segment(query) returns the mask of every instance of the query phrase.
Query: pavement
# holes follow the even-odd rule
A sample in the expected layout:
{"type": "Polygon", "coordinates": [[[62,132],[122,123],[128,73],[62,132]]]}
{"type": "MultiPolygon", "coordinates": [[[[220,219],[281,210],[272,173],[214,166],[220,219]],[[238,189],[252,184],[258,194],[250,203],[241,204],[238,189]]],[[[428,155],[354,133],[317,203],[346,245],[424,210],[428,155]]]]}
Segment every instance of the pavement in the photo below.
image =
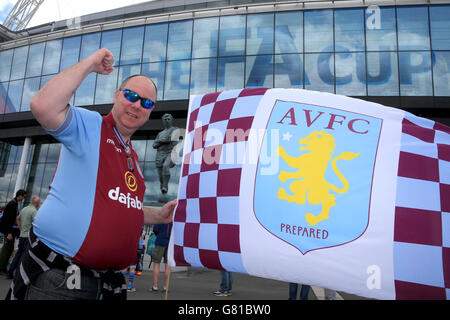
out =
{"type": "MultiPolygon", "coordinates": [[[[244,274],[234,273],[233,287],[231,296],[223,297],[214,296],[213,292],[217,291],[221,280],[220,272],[216,270],[198,268],[176,267],[172,269],[167,296],[165,291],[152,292],[148,290],[152,287],[153,277],[153,263],[150,270],[148,266],[151,258],[145,254],[144,263],[144,269],[142,275],[135,277],[135,284],[136,292],[128,293],[128,300],[199,300],[203,301],[208,300],[287,300],[289,284],[285,282],[257,277],[244,274]]],[[[0,300],[5,297],[10,286],[11,280],[6,279],[5,275],[0,275],[0,300]]],[[[324,289],[312,286],[309,295],[308,300],[324,300],[324,289]]],[[[336,296],[336,300],[368,300],[365,298],[341,292],[337,292],[336,296]]],[[[159,280],[159,288],[162,289],[164,280],[164,264],[161,264],[161,270],[159,280]]]]}

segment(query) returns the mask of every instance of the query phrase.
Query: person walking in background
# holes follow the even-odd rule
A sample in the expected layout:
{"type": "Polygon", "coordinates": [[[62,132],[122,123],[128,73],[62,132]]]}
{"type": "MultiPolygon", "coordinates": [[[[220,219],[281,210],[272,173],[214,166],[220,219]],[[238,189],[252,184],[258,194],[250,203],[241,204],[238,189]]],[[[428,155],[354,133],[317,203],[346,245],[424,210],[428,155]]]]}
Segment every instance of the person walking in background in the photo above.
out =
{"type": "Polygon", "coordinates": [[[231,294],[232,287],[233,281],[233,276],[232,272],[224,271],[225,270],[220,270],[221,277],[221,281],[220,286],[218,291],[217,291],[213,293],[217,296],[230,296],[231,294]]]}
{"type": "Polygon", "coordinates": [[[15,239],[19,234],[19,230],[15,228],[16,224],[16,220],[19,213],[19,203],[25,199],[27,194],[25,190],[21,189],[16,192],[15,197],[10,201],[8,203],[4,209],[2,218],[0,222],[0,232],[3,233],[5,238],[3,246],[0,252],[0,273],[6,273],[9,260],[14,249],[14,243],[15,239]]]}
{"type": "Polygon", "coordinates": [[[325,288],[324,287],[325,300],[336,300],[336,291],[331,289],[325,288]]]}
{"type": "MultiPolygon", "coordinates": [[[[298,284],[294,283],[289,283],[289,300],[297,300],[297,298],[298,284]]],[[[309,290],[310,292],[310,286],[308,285],[301,285],[300,298],[300,300],[308,300],[309,290]]]]}
{"type": "Polygon", "coordinates": [[[22,209],[17,219],[18,225],[20,231],[18,249],[13,259],[7,272],[7,279],[13,279],[14,272],[17,267],[20,263],[22,259],[23,255],[28,247],[29,241],[29,232],[31,228],[34,219],[36,215],[41,202],[39,196],[33,195],[31,199],[31,204],[22,209]]]}
{"type": "Polygon", "coordinates": [[[146,247],[145,246],[145,234],[142,234],[140,239],[139,240],[138,253],[136,269],[136,275],[142,275],[143,267],[143,260],[145,252],[146,247]]]}
{"type": "Polygon", "coordinates": [[[160,265],[163,258],[165,263],[164,286],[164,290],[165,292],[168,288],[169,279],[171,271],[170,267],[167,262],[167,254],[169,241],[173,223],[172,222],[168,224],[158,224],[154,226],[153,231],[156,234],[155,247],[152,254],[153,270],[153,285],[150,290],[154,292],[158,290],[158,282],[160,271],[160,265]]]}

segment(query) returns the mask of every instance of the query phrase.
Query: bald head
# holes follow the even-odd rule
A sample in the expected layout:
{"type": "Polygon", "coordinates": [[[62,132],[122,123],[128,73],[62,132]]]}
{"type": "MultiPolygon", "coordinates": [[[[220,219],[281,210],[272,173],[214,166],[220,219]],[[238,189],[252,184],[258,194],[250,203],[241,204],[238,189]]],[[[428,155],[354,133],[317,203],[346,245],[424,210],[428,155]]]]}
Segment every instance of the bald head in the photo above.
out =
{"type": "MultiPolygon", "coordinates": [[[[156,93],[156,97],[157,97],[157,88],[153,80],[146,76],[142,74],[136,74],[128,77],[123,80],[119,88],[119,90],[123,90],[126,86],[129,80],[134,78],[137,77],[142,77],[148,79],[153,87],[154,87],[156,93]]],[[[156,98],[154,99],[156,100],[156,98]]],[[[155,100],[154,102],[156,102],[155,100]]]]}
{"type": "Polygon", "coordinates": [[[33,195],[31,199],[31,204],[36,207],[36,208],[40,206],[40,204],[41,200],[40,200],[39,196],[35,195],[33,195]]]}

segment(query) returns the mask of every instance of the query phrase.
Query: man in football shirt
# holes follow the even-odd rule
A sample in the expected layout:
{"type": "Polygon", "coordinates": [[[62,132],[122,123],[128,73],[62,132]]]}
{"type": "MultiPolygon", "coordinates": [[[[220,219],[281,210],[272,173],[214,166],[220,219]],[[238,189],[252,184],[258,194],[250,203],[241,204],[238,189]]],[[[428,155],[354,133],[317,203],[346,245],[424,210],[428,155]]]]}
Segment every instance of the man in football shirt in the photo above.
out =
{"type": "Polygon", "coordinates": [[[47,198],[39,210],[30,233],[31,244],[11,287],[11,299],[91,299],[126,298],[126,283],[120,270],[135,263],[138,242],[143,224],[170,223],[177,200],[166,203],[160,210],[143,206],[145,187],[144,178],[130,140],[133,134],[148,120],[156,101],[157,89],[153,81],[142,75],[127,77],[114,93],[112,111],[103,117],[97,112],[75,107],[69,104],[71,97],[83,80],[92,72],[104,75],[111,73],[114,68],[114,57],[109,50],[102,48],[83,60],[53,77],[33,98],[30,103],[32,113],[45,130],[62,143],[61,151],[57,167],[47,198]]]}

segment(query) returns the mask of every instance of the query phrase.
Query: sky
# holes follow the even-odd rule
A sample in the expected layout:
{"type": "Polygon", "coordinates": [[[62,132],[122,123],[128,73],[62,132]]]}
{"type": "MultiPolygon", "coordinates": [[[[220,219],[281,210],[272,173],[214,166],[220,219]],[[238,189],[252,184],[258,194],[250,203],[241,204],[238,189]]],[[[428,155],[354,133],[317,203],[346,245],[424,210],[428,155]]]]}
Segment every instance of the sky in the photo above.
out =
{"type": "MultiPolygon", "coordinates": [[[[75,0],[77,1],[69,0],[44,0],[27,27],[32,27],[49,22],[62,20],[77,17],[83,15],[126,6],[149,1],[150,0],[75,0]]],[[[8,14],[18,0],[0,0],[0,22],[3,23],[8,14]]]]}

